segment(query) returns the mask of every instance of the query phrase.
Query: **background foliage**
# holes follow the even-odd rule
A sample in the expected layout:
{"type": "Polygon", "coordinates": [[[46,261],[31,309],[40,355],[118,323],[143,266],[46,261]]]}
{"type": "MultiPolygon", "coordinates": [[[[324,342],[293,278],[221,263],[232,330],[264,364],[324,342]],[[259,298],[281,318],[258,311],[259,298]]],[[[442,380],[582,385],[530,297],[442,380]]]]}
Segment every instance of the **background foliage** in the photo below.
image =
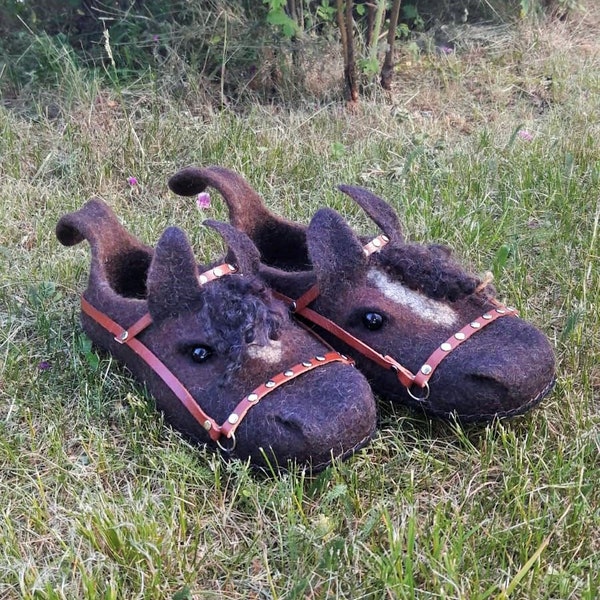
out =
{"type": "MultiPolygon", "coordinates": [[[[334,0],[237,0],[231,3],[220,0],[105,0],[0,0],[0,88],[8,95],[14,95],[29,84],[47,82],[58,74],[48,54],[48,45],[61,49],[62,54],[74,53],[72,59],[89,70],[118,72],[120,80],[164,76],[167,72],[195,79],[222,99],[252,96],[264,99],[289,98],[300,91],[315,95],[315,90],[305,84],[307,70],[317,69],[323,58],[339,53],[334,0]]],[[[546,11],[561,16],[576,6],[576,0],[403,0],[397,37],[407,39],[410,32],[432,32],[432,48],[436,46],[435,36],[447,25],[482,22],[499,23],[546,11]]],[[[368,2],[357,1],[354,12],[359,48],[359,61],[366,75],[373,71],[373,54],[364,40],[368,2]]],[[[381,39],[374,51],[384,52],[386,46],[381,39]]],[[[322,95],[339,94],[338,85],[334,87],[322,95]]],[[[441,38],[447,42],[454,35],[441,32],[441,38]]],[[[386,0],[378,0],[383,10],[387,5],[386,0]]]]}

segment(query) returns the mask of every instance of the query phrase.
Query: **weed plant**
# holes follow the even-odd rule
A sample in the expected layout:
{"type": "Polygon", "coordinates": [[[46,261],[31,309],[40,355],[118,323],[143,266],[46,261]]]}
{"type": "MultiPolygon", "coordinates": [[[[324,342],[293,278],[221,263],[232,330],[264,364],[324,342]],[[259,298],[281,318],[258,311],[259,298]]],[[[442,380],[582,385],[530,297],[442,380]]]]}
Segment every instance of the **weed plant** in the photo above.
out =
{"type": "Polygon", "coordinates": [[[600,20],[593,5],[583,19],[488,32],[487,43],[467,42],[452,55],[403,55],[393,95],[363,102],[352,115],[341,104],[247,105],[244,110],[214,109],[192,88],[183,100],[166,81],[148,85],[106,86],[64,56],[57,84],[37,87],[0,109],[0,588],[0,597],[10,599],[170,599],[313,598],[592,599],[600,597],[600,273],[600,46],[593,32],[600,20]],[[217,257],[223,246],[199,224],[204,217],[226,219],[225,207],[214,192],[211,207],[199,215],[193,203],[169,194],[165,181],[177,168],[189,164],[220,164],[243,173],[276,212],[305,223],[320,206],[336,207],[360,232],[375,232],[374,226],[334,187],[340,183],[362,184],[389,200],[402,216],[407,235],[414,240],[446,243],[477,272],[493,271],[499,294],[548,335],[557,352],[558,384],[538,409],[520,418],[481,427],[436,423],[380,400],[380,428],[372,444],[350,459],[312,477],[296,467],[285,473],[257,475],[241,462],[227,462],[180,439],[153,410],[152,399],[109,357],[97,353],[78,327],[78,300],[90,269],[88,247],[61,248],[53,233],[58,218],[94,195],[103,196],[133,233],[153,245],[165,227],[174,223],[187,231],[201,261],[217,257]]]}

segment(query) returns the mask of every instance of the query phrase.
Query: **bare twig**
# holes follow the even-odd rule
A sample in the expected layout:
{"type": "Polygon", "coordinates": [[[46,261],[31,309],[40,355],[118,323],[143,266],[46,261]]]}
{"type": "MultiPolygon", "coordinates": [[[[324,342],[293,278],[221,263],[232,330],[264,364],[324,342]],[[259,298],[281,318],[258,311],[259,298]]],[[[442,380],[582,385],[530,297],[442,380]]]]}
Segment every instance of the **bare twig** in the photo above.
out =
{"type": "Polygon", "coordinates": [[[345,75],[347,89],[349,94],[349,100],[352,102],[358,102],[358,80],[354,46],[354,32],[353,9],[353,0],[346,0],[345,23],[347,42],[347,63],[345,75]]]}
{"type": "Polygon", "coordinates": [[[387,47],[383,65],[381,71],[381,84],[384,89],[389,90],[391,89],[391,83],[393,75],[394,59],[394,46],[396,35],[396,29],[398,21],[401,4],[401,0],[394,0],[391,8],[387,38],[387,47]]]}
{"type": "Polygon", "coordinates": [[[336,5],[336,12],[337,20],[340,31],[344,62],[344,70],[345,92],[348,101],[354,103],[358,102],[358,82],[354,49],[354,42],[353,21],[352,14],[353,4],[352,0],[347,0],[345,4],[345,11],[343,0],[337,0],[336,5]]]}
{"type": "Polygon", "coordinates": [[[374,38],[373,34],[374,30],[377,9],[377,5],[370,3],[372,2],[367,2],[366,6],[367,10],[367,28],[365,38],[366,47],[370,48],[373,43],[377,44],[377,41],[373,42],[374,38]]]}

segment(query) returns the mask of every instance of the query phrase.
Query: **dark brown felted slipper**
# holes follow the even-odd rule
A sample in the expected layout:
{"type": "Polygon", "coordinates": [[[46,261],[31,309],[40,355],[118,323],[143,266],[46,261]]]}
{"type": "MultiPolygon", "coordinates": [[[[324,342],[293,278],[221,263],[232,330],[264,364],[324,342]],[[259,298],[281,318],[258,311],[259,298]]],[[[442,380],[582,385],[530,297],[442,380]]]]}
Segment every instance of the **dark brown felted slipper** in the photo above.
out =
{"type": "Polygon", "coordinates": [[[227,202],[231,223],[251,237],[261,254],[261,275],[273,289],[287,299],[297,317],[312,324],[334,348],[353,357],[378,395],[410,406],[431,416],[481,422],[518,415],[532,408],[551,390],[554,382],[555,360],[550,342],[539,330],[518,317],[516,311],[497,302],[493,286],[466,272],[443,246],[407,243],[396,214],[390,205],[367,190],[352,186],[340,186],[340,190],[355,200],[384,233],[371,240],[358,237],[335,210],[319,209],[307,228],[272,214],[242,176],[221,167],[186,167],[169,179],[169,187],[179,195],[197,194],[209,186],[216,188],[227,202]]]}
{"type": "Polygon", "coordinates": [[[257,466],[286,466],[290,460],[319,470],[334,458],[347,456],[370,440],[376,426],[376,410],[371,390],[364,376],[352,366],[352,362],[292,322],[284,305],[274,297],[258,275],[259,254],[247,236],[225,223],[210,223],[227,241],[236,266],[224,263],[200,273],[185,234],[175,227],[165,230],[154,251],[127,232],[104,201],[93,199],[78,211],[62,216],[55,231],[61,243],[70,247],[85,239],[90,243],[92,258],[88,285],[82,297],[82,325],[91,340],[123,363],[148,389],[171,425],[193,441],[221,448],[227,455],[247,459],[257,466]]]}

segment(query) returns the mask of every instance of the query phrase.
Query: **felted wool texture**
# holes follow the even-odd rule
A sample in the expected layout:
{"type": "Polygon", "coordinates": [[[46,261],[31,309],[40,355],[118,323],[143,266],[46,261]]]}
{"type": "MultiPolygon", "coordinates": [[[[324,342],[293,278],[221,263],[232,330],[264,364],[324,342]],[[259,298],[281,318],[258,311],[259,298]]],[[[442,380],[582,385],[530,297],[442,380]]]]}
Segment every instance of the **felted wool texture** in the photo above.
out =
{"type": "MultiPolygon", "coordinates": [[[[124,229],[110,208],[101,199],[93,199],[79,210],[61,217],[56,230],[60,242],[69,246],[87,239],[92,253],[89,282],[83,296],[95,307],[126,329],[148,312],[152,319],[151,325],[139,334],[138,339],[166,365],[208,415],[221,424],[245,396],[272,376],[328,350],[322,343],[292,322],[282,303],[274,299],[259,274],[258,252],[247,236],[226,224],[212,224],[224,235],[236,264],[250,268],[251,272],[228,275],[201,286],[193,252],[183,231],[173,227],[166,229],[154,250],[143,244],[124,229]],[[279,351],[265,360],[256,349],[277,342],[279,351]],[[200,347],[206,349],[208,358],[200,363],[193,360],[193,350],[200,347]]],[[[250,410],[237,428],[235,451],[226,456],[249,459],[255,467],[286,466],[290,460],[317,469],[329,464],[333,457],[343,458],[368,442],[376,428],[376,408],[372,392],[364,376],[349,364],[331,363],[307,373],[276,389],[250,410]]],[[[81,318],[84,329],[95,344],[111,354],[145,385],[169,423],[192,441],[216,448],[202,425],[196,421],[159,376],[128,347],[84,313],[81,318]]]]}
{"type": "MultiPolygon", "coordinates": [[[[251,237],[261,254],[261,274],[273,289],[295,299],[318,283],[320,294],[310,306],[383,355],[389,355],[415,373],[439,345],[470,322],[495,308],[495,289],[464,269],[452,256],[450,249],[437,244],[415,244],[407,241],[398,216],[391,205],[368,190],[357,186],[343,185],[338,188],[357,203],[390,240],[381,250],[366,257],[361,246],[370,239],[355,234],[340,215],[329,209],[319,209],[307,227],[273,214],[239,174],[221,167],[187,167],[172,177],[168,185],[178,194],[184,181],[188,190],[212,186],[220,192],[229,209],[231,222],[251,237]],[[367,314],[381,315],[379,330],[369,330],[367,314]]],[[[334,336],[319,331],[337,350],[351,355],[369,380],[376,395],[435,417],[484,422],[523,413],[535,406],[553,386],[555,359],[552,347],[542,332],[520,318],[511,316],[500,318],[467,340],[442,361],[430,379],[428,399],[416,399],[400,384],[394,372],[382,368],[334,336]]]]}

